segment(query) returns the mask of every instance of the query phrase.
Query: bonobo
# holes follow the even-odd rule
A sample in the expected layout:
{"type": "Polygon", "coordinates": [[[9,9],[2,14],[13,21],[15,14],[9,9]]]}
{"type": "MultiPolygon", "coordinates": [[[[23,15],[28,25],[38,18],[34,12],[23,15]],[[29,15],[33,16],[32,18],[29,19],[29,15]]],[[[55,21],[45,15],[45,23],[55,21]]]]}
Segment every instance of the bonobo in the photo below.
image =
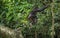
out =
{"type": "Polygon", "coordinates": [[[42,11],[48,7],[50,6],[48,5],[45,6],[39,9],[37,5],[30,13],[28,17],[28,21],[29,20],[31,24],[33,24],[37,23],[37,15],[36,17],[37,13],[37,12],[41,12],[42,11]]]}
{"type": "Polygon", "coordinates": [[[37,22],[37,18],[36,13],[37,15],[36,11],[38,8],[38,6],[35,6],[35,7],[30,13],[28,17],[28,18],[32,25],[33,24],[37,22]]]}

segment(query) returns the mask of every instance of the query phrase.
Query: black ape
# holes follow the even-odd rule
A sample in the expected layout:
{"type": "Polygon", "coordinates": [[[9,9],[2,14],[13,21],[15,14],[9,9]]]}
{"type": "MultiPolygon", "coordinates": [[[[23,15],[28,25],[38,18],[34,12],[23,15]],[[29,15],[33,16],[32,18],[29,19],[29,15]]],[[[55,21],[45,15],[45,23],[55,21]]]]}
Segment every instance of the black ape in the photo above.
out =
{"type": "Polygon", "coordinates": [[[31,12],[28,17],[29,21],[32,23],[30,24],[33,24],[37,22],[37,18],[36,13],[37,15],[36,10],[38,10],[38,9],[37,5],[31,12]]]}
{"type": "Polygon", "coordinates": [[[47,8],[49,5],[47,5],[39,9],[37,5],[31,12],[28,17],[28,18],[31,23],[31,24],[35,24],[37,21],[37,15],[36,17],[37,12],[40,12],[47,8]]]}

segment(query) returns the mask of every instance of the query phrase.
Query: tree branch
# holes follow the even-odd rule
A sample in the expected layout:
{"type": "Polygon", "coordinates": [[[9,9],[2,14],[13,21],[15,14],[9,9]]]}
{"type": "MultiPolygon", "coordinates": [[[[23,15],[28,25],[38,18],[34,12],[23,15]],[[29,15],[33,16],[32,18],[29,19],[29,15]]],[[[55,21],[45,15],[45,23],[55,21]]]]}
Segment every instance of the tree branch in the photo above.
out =
{"type": "Polygon", "coordinates": [[[2,25],[0,25],[0,33],[2,38],[17,38],[18,35],[18,38],[23,38],[22,34],[21,33],[21,29],[19,32],[11,29],[2,25]]]}

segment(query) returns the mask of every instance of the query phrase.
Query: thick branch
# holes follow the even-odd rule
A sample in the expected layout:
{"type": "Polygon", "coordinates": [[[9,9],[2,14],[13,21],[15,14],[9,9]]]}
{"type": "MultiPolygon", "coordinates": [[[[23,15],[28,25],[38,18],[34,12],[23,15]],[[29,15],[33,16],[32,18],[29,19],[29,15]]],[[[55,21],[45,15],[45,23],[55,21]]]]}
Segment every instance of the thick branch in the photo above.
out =
{"type": "Polygon", "coordinates": [[[0,33],[2,38],[17,38],[17,36],[18,36],[18,38],[23,38],[22,34],[21,34],[21,31],[18,32],[18,31],[13,30],[7,27],[0,25],[0,33]],[[18,34],[18,35],[17,35],[18,34]]]}

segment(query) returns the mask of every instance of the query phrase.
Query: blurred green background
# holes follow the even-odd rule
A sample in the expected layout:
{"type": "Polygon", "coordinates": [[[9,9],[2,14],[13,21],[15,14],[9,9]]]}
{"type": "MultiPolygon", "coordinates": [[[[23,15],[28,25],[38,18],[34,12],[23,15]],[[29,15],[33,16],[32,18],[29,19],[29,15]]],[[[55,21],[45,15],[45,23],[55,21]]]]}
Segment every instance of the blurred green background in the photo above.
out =
{"type": "MultiPolygon", "coordinates": [[[[0,24],[3,24],[8,27],[14,29],[21,27],[22,27],[22,33],[24,37],[25,38],[35,38],[35,30],[37,33],[37,38],[51,38],[51,36],[52,28],[51,30],[52,24],[52,16],[51,7],[48,8],[41,12],[40,12],[37,14],[38,20],[37,24],[31,26],[33,27],[31,29],[29,25],[30,25],[30,24],[28,20],[28,16],[30,12],[31,10],[32,12],[32,10],[35,6],[34,7],[35,4],[39,6],[37,7],[41,8],[43,5],[44,7],[43,3],[48,4],[52,5],[50,4],[52,3],[51,0],[0,0],[0,24]]],[[[60,4],[59,6],[60,3],[60,2],[59,2],[56,0],[54,2],[54,24],[55,28],[54,26],[55,30],[55,33],[56,31],[55,36],[56,34],[59,35],[57,34],[59,31],[58,30],[60,27],[60,4]],[[59,28],[58,29],[58,27],[59,27],[59,28]]]]}

